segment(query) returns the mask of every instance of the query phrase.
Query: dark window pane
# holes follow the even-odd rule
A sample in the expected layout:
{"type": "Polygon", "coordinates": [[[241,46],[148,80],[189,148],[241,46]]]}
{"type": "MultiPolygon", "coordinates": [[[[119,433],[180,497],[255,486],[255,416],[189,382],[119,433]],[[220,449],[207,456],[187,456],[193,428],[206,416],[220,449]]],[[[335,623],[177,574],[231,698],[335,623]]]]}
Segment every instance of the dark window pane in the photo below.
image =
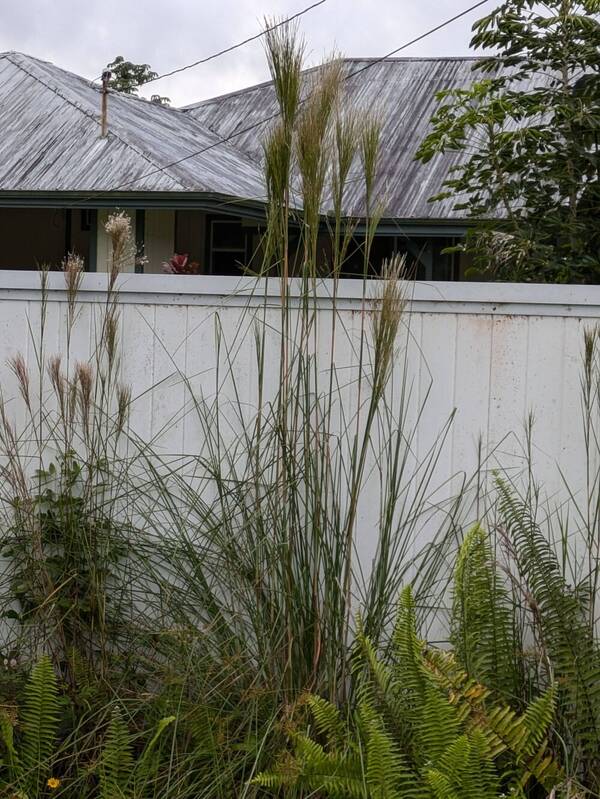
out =
{"type": "Polygon", "coordinates": [[[212,257],[212,273],[219,275],[235,275],[240,274],[242,270],[241,265],[244,261],[244,257],[241,253],[229,252],[224,251],[222,252],[213,252],[212,257]]]}
{"type": "MultiPolygon", "coordinates": [[[[384,261],[389,260],[395,253],[394,243],[395,243],[394,237],[386,236],[374,237],[371,248],[369,263],[368,275],[373,276],[381,274],[384,261]]],[[[364,237],[355,237],[352,242],[349,248],[347,257],[342,269],[342,276],[347,277],[362,277],[364,273],[364,248],[365,246],[364,237]]]]}
{"type": "Polygon", "coordinates": [[[238,249],[245,249],[245,231],[240,222],[234,220],[230,221],[212,221],[212,248],[238,249]]]}
{"type": "Polygon", "coordinates": [[[456,257],[456,253],[444,253],[443,250],[452,246],[454,242],[451,238],[441,238],[434,241],[433,272],[433,279],[444,281],[457,279],[454,273],[454,268],[456,257]]]}

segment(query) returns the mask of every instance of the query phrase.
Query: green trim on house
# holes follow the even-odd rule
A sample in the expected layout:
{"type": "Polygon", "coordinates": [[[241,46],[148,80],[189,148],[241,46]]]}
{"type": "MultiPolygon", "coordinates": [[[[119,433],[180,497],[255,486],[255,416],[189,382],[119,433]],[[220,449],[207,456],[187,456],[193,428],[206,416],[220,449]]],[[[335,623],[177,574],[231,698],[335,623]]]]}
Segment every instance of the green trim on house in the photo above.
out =
{"type": "MultiPolygon", "coordinates": [[[[188,209],[202,210],[207,212],[265,220],[265,204],[252,200],[234,199],[220,195],[189,192],[90,192],[86,193],[62,192],[22,192],[0,191],[0,207],[115,208],[133,208],[181,210],[188,209]]],[[[460,219],[405,219],[385,218],[380,221],[377,231],[378,235],[460,236],[464,234],[470,225],[468,221],[460,219]]],[[[355,229],[358,235],[365,233],[365,224],[359,223],[355,229]]]]}
{"type": "MultiPolygon", "coordinates": [[[[382,220],[377,228],[377,236],[396,237],[414,236],[421,237],[460,237],[465,235],[470,226],[469,222],[461,222],[438,220],[403,220],[382,220]]],[[[365,224],[358,224],[355,229],[357,235],[364,235],[366,231],[365,224]]]]}
{"type": "Polygon", "coordinates": [[[264,204],[254,201],[246,201],[223,196],[204,193],[180,192],[161,193],[157,192],[90,192],[86,193],[62,192],[22,192],[0,191],[0,207],[109,208],[126,208],[131,209],[150,208],[176,210],[195,209],[215,213],[264,219],[264,204]]]}

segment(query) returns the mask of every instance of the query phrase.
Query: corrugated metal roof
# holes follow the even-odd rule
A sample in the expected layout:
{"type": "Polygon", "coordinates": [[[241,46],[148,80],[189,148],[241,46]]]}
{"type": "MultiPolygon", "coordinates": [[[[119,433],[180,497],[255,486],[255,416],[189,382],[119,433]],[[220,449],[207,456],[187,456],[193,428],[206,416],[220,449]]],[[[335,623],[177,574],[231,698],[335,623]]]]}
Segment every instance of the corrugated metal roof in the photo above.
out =
{"type": "Polygon", "coordinates": [[[107,138],[100,138],[100,89],[87,80],[27,55],[12,52],[0,54],[0,191],[73,191],[108,192],[118,189],[139,192],[203,192],[245,199],[262,199],[264,194],[261,168],[247,154],[231,145],[220,143],[219,137],[190,115],[134,97],[110,93],[107,138]],[[210,150],[174,165],[170,164],[210,145],[210,150]]]}
{"type": "MultiPolygon", "coordinates": [[[[136,97],[110,92],[107,139],[100,138],[100,90],[97,85],[44,61],[23,54],[0,52],[0,192],[172,193],[203,193],[244,200],[264,201],[265,192],[262,170],[262,144],[271,121],[277,110],[273,86],[268,82],[181,109],[167,108],[136,97]],[[220,141],[233,135],[231,142],[220,141]]],[[[430,203],[429,198],[440,191],[451,167],[467,157],[468,150],[436,157],[426,165],[415,161],[415,152],[428,131],[430,119],[437,106],[436,93],[447,88],[467,87],[473,80],[474,58],[402,58],[394,59],[347,59],[342,63],[346,74],[345,101],[349,108],[375,110],[382,120],[381,157],[376,195],[385,200],[387,219],[463,222],[464,216],[453,209],[454,200],[430,203]]],[[[362,182],[358,162],[348,184],[345,213],[362,217],[365,212],[362,182]]],[[[305,71],[305,95],[310,89],[319,67],[305,71]]],[[[326,199],[324,211],[331,205],[326,199]]]]}
{"type": "MultiPolygon", "coordinates": [[[[380,115],[382,127],[379,181],[376,191],[378,197],[384,197],[387,217],[404,219],[451,220],[461,219],[462,214],[453,209],[453,200],[430,203],[429,198],[440,191],[451,167],[461,162],[465,154],[451,153],[437,157],[425,165],[415,161],[415,152],[429,129],[430,120],[438,104],[436,94],[441,90],[468,86],[472,83],[475,58],[398,58],[379,61],[375,59],[345,59],[343,65],[347,79],[345,83],[345,103],[349,108],[374,110],[380,115]]],[[[220,136],[225,137],[275,113],[277,106],[272,82],[263,84],[189,106],[184,110],[220,136]]],[[[260,159],[266,125],[261,125],[234,138],[232,142],[254,159],[260,159]]],[[[348,189],[347,214],[364,215],[364,195],[357,169],[348,189]]],[[[316,70],[308,70],[305,87],[316,70]]]]}

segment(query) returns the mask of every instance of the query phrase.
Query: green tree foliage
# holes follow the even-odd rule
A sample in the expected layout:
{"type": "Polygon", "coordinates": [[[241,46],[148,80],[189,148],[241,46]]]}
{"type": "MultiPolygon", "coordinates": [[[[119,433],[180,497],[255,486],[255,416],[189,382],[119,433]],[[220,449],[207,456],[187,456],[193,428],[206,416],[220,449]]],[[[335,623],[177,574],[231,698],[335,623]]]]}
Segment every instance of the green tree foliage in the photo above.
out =
{"type": "MultiPolygon", "coordinates": [[[[111,78],[109,84],[111,88],[122,93],[137,95],[139,87],[158,78],[158,73],[152,70],[149,64],[138,64],[128,61],[120,55],[107,65],[106,69],[111,72],[111,78]]],[[[151,102],[163,105],[169,105],[170,99],[154,93],[151,97],[151,102]]]]}
{"type": "Polygon", "coordinates": [[[596,0],[549,0],[544,4],[529,0],[508,0],[475,24],[472,46],[492,51],[493,55],[478,61],[473,84],[469,88],[452,89],[439,93],[440,105],[432,120],[432,131],[421,144],[417,157],[425,163],[440,153],[456,151],[465,155],[446,183],[444,192],[431,199],[456,198],[456,210],[463,210],[474,223],[465,245],[478,270],[492,271],[498,278],[523,281],[596,283],[600,281],[600,234],[597,222],[600,205],[600,3],[596,0]]]}
{"type": "Polygon", "coordinates": [[[112,73],[110,84],[111,88],[126,94],[137,94],[139,86],[158,77],[158,73],[152,70],[149,64],[136,64],[127,60],[120,55],[107,65],[106,69],[112,73]]]}

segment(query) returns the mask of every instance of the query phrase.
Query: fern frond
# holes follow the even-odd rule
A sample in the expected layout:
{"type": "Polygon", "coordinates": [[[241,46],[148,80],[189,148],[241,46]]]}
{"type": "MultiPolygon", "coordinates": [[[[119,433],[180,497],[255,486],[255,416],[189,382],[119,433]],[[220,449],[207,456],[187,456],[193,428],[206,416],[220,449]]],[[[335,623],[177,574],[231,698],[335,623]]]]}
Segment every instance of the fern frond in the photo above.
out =
{"type": "Polygon", "coordinates": [[[558,703],[574,745],[576,757],[594,785],[600,788],[600,686],[600,651],[588,624],[584,608],[580,602],[577,593],[566,584],[559,561],[550,543],[540,529],[528,504],[517,497],[504,481],[498,478],[496,482],[500,495],[500,510],[516,554],[518,567],[530,596],[529,602],[534,624],[545,649],[545,656],[552,666],[554,677],[559,686],[558,703]]]}
{"type": "MultiPolygon", "coordinates": [[[[355,659],[354,674],[359,702],[378,702],[386,704],[393,703],[395,696],[393,688],[395,676],[391,667],[383,663],[378,657],[372,642],[363,632],[359,631],[357,635],[357,655],[355,659]]],[[[398,708],[392,708],[393,713],[398,708]]]]}
{"type": "Polygon", "coordinates": [[[534,777],[545,789],[550,790],[562,780],[562,773],[559,765],[548,753],[546,736],[552,716],[553,701],[552,690],[538,700],[529,713],[521,716],[505,704],[489,704],[491,691],[470,678],[457,664],[452,654],[429,650],[424,655],[424,660],[438,684],[448,692],[449,698],[472,730],[477,729],[484,737],[491,757],[496,757],[507,751],[511,753],[523,770],[524,780],[534,777]],[[529,727],[537,721],[542,726],[532,734],[529,727]],[[536,740],[540,745],[534,747],[536,740]]]}
{"type": "Polygon", "coordinates": [[[432,685],[427,685],[422,713],[418,731],[418,753],[429,762],[435,768],[446,750],[459,735],[460,721],[455,708],[439,690],[432,685]]]}
{"type": "Polygon", "coordinates": [[[271,771],[258,774],[252,781],[253,784],[272,790],[288,790],[292,788],[309,793],[319,792],[333,799],[364,799],[365,782],[362,763],[360,757],[346,753],[327,753],[321,745],[304,735],[296,735],[295,740],[295,749],[293,755],[287,754],[280,758],[271,771]]]}
{"type": "Polygon", "coordinates": [[[556,702],[556,688],[554,684],[550,689],[530,703],[522,716],[523,727],[525,732],[521,746],[523,753],[527,756],[534,754],[544,742],[548,730],[555,714],[556,702]]]}
{"type": "Polygon", "coordinates": [[[406,773],[402,759],[397,751],[394,743],[387,734],[380,721],[371,718],[367,721],[366,752],[366,781],[368,788],[369,796],[379,799],[399,799],[402,795],[399,784],[406,773]]]}
{"type": "Polygon", "coordinates": [[[426,772],[425,777],[432,795],[433,799],[463,799],[456,791],[456,789],[446,775],[435,769],[431,769],[426,772]]]}
{"type": "Polygon", "coordinates": [[[461,786],[467,765],[471,747],[468,736],[464,734],[454,738],[439,759],[438,770],[446,776],[452,785],[457,788],[461,786]]]}
{"type": "Polygon", "coordinates": [[[466,734],[455,739],[443,754],[436,768],[430,768],[425,771],[425,777],[435,799],[464,799],[462,794],[463,782],[463,775],[468,763],[470,751],[470,745],[466,734]]]}
{"type": "Polygon", "coordinates": [[[119,707],[115,707],[112,713],[102,752],[99,775],[101,799],[128,799],[132,796],[131,785],[131,779],[134,766],[134,762],[128,729],[123,719],[119,707]]]}
{"type": "Polygon", "coordinates": [[[456,738],[446,749],[435,768],[426,771],[427,780],[435,797],[456,797],[462,799],[494,799],[500,796],[500,785],[486,741],[478,730],[471,734],[465,734],[456,738]]]}
{"type": "Polygon", "coordinates": [[[322,698],[311,694],[307,699],[307,703],[311,711],[317,730],[320,735],[324,736],[329,746],[333,748],[340,748],[347,744],[348,738],[348,729],[346,724],[344,724],[339,711],[333,704],[322,698]]]}
{"type": "Polygon", "coordinates": [[[411,588],[407,586],[401,594],[397,619],[393,635],[393,643],[397,669],[397,681],[403,685],[403,691],[410,709],[423,702],[427,678],[424,672],[422,658],[423,643],[419,640],[416,630],[416,615],[414,601],[411,588]]]}
{"type": "Polygon", "coordinates": [[[474,729],[469,735],[470,750],[463,780],[463,793],[464,799],[477,799],[481,796],[500,796],[500,781],[485,737],[479,729],[474,729]]]}
{"type": "Polygon", "coordinates": [[[360,628],[357,637],[357,650],[356,665],[361,667],[362,671],[355,669],[354,679],[357,703],[375,708],[382,714],[385,722],[404,749],[412,749],[411,742],[418,733],[426,692],[430,679],[423,666],[422,653],[423,644],[417,635],[414,601],[410,587],[405,587],[400,596],[396,622],[392,637],[393,657],[390,663],[384,662],[378,655],[372,643],[360,628]]]}
{"type": "Polygon", "coordinates": [[[488,536],[478,523],[467,534],[458,554],[454,576],[451,628],[451,639],[457,659],[471,676],[497,693],[507,701],[513,699],[518,692],[519,676],[518,662],[515,653],[522,649],[515,637],[516,633],[507,593],[498,574],[488,536]]]}
{"type": "Polygon", "coordinates": [[[25,687],[23,710],[21,716],[20,756],[23,786],[26,793],[35,796],[50,773],[51,758],[54,752],[59,719],[59,705],[57,680],[50,659],[44,655],[33,668],[25,687]]]}

